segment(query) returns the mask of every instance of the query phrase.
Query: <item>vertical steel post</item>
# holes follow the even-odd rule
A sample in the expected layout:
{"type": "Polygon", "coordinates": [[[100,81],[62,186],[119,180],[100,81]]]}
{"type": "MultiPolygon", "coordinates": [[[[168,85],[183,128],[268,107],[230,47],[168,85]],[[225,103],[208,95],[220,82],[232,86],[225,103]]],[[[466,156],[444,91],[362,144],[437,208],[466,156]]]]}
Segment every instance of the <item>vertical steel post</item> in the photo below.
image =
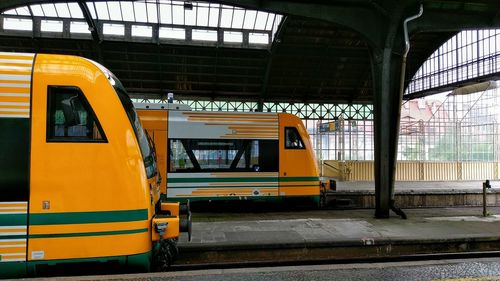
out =
{"type": "Polygon", "coordinates": [[[397,149],[399,122],[398,117],[400,113],[401,101],[399,94],[399,82],[397,78],[400,70],[401,62],[400,58],[394,56],[392,48],[385,48],[382,50],[372,50],[372,65],[374,89],[374,117],[375,179],[376,208],[375,213],[375,218],[388,218],[394,189],[394,179],[397,149]]]}
{"type": "Polygon", "coordinates": [[[491,188],[490,182],[489,180],[485,180],[487,181],[483,182],[483,215],[484,217],[488,216],[487,207],[487,196],[486,198],[487,193],[487,189],[491,188]]]}

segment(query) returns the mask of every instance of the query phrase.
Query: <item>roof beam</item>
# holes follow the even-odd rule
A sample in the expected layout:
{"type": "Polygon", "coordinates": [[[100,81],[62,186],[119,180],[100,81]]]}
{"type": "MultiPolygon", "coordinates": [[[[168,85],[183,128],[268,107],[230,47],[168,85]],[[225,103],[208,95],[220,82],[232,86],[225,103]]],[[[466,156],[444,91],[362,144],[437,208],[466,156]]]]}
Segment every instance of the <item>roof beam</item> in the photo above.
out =
{"type": "Polygon", "coordinates": [[[273,57],[278,47],[281,42],[283,34],[283,31],[288,20],[286,15],[281,22],[276,33],[269,52],[268,60],[265,71],[263,79],[262,90],[261,88],[260,98],[258,106],[258,111],[263,111],[263,102],[267,95],[268,89],[269,79],[273,62],[273,57]]]}
{"type": "Polygon", "coordinates": [[[410,33],[419,32],[440,32],[459,31],[469,29],[496,28],[500,27],[500,18],[496,16],[489,17],[482,14],[456,13],[448,13],[444,11],[434,10],[425,11],[420,20],[409,23],[409,29],[410,33]],[[448,20],[443,21],[443,17],[448,20]]]}
{"type": "Polygon", "coordinates": [[[92,35],[93,40],[97,42],[101,42],[100,33],[98,27],[92,18],[91,14],[87,6],[84,1],[80,0],[78,0],[78,4],[88,25],[92,35]]]}

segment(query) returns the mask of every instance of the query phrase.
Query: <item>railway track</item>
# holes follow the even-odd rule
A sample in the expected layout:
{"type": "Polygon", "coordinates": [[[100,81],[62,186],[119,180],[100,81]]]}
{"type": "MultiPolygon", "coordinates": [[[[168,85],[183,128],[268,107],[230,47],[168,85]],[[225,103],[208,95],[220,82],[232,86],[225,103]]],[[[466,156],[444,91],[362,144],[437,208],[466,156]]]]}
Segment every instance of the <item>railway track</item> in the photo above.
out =
{"type": "Polygon", "coordinates": [[[500,257],[500,251],[483,251],[481,252],[473,252],[424,254],[395,256],[389,257],[380,257],[346,258],[333,259],[313,260],[308,259],[291,261],[276,261],[254,262],[238,262],[194,264],[175,264],[171,266],[169,271],[187,271],[196,270],[219,269],[255,268],[264,267],[290,266],[309,265],[345,264],[378,263],[410,262],[419,261],[446,260],[474,259],[485,258],[495,258],[500,257]]]}

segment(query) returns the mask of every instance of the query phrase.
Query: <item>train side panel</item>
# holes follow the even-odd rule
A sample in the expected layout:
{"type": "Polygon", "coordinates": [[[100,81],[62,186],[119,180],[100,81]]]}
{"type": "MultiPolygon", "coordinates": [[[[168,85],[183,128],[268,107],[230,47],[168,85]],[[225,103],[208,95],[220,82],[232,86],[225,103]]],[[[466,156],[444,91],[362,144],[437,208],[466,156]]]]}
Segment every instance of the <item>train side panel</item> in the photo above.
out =
{"type": "Polygon", "coordinates": [[[29,238],[27,258],[33,264],[62,261],[124,256],[143,255],[146,260],[151,249],[151,229],[150,220],[154,211],[142,160],[134,132],[119,100],[103,73],[92,62],[76,57],[47,55],[38,55],[34,66],[32,103],[31,184],[29,211],[29,238]],[[67,112],[67,108],[85,108],[84,112],[74,116],[67,112]],[[71,128],[61,126],[61,119],[68,124],[68,120],[73,119],[71,128]],[[92,136],[81,137],[89,130],[93,130],[92,136]]]}
{"type": "Polygon", "coordinates": [[[278,119],[276,114],[255,113],[169,111],[168,145],[169,159],[168,167],[167,200],[219,200],[260,199],[265,200],[278,198],[279,194],[278,175],[278,119]]]}

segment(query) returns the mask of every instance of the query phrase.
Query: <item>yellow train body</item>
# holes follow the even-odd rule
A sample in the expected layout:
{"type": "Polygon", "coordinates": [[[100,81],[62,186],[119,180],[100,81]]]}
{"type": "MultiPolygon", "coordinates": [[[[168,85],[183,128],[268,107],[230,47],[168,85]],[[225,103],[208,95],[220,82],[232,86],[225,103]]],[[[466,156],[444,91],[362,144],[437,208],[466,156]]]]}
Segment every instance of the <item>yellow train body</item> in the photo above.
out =
{"type": "MultiPolygon", "coordinates": [[[[119,81],[103,67],[87,59],[60,55],[0,53],[0,163],[0,270],[0,276],[20,276],[37,273],[38,267],[63,263],[116,261],[149,270],[155,240],[161,239],[154,230],[156,211],[160,194],[158,176],[152,156],[147,159],[145,152],[153,150],[145,144],[145,135],[137,119],[134,125],[132,104],[124,92],[118,93],[119,81]]],[[[162,238],[174,238],[179,236],[179,216],[161,218],[170,224],[162,238]]]]}
{"type": "Polygon", "coordinates": [[[180,201],[235,200],[271,200],[295,197],[308,197],[319,203],[320,195],[320,185],[317,165],[308,133],[300,119],[292,114],[279,113],[198,112],[162,109],[155,105],[137,104],[138,113],[146,129],[152,137],[157,151],[159,171],[164,179],[160,187],[162,194],[170,200],[180,201]]]}

